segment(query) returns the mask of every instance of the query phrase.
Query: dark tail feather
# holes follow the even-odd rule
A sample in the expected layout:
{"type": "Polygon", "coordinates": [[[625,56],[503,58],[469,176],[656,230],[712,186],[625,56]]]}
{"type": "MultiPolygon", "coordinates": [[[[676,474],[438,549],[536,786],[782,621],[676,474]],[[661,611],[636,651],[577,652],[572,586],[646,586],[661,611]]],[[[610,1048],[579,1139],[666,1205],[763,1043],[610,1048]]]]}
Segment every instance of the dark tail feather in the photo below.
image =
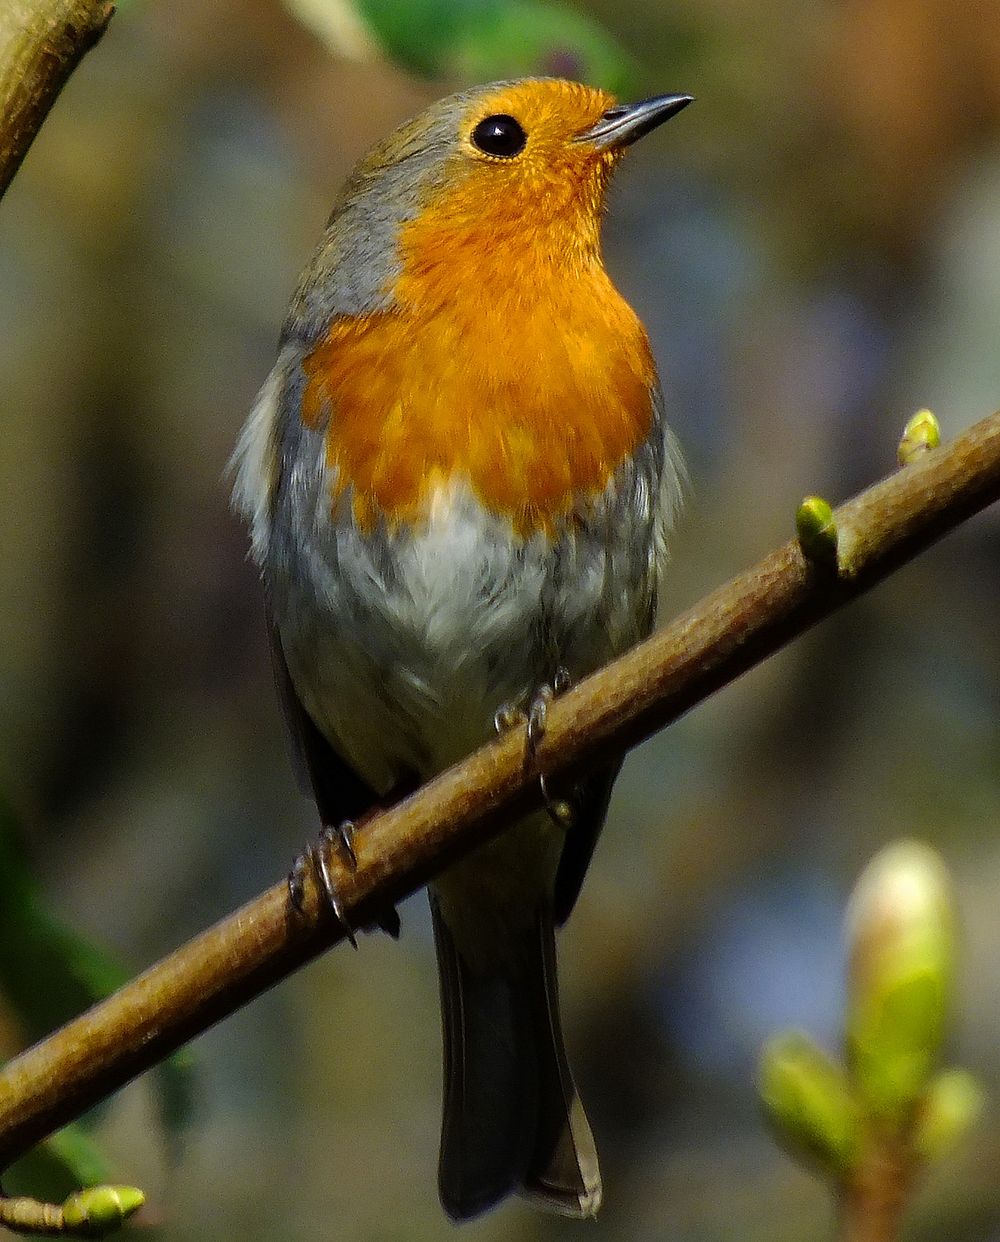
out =
{"type": "Polygon", "coordinates": [[[560,1022],[553,918],[550,913],[539,918],[537,970],[532,973],[531,983],[538,990],[531,1006],[539,1025],[535,1046],[540,1066],[540,1083],[538,1124],[532,1157],[523,1182],[524,1193],[559,1213],[575,1217],[588,1217],[596,1214],[601,1204],[602,1188],[597,1151],[592,1132],[574,1083],[565,1050],[560,1022]]]}
{"type": "Polygon", "coordinates": [[[431,898],[441,983],[444,1038],[445,1091],[438,1187],[445,1210],[455,1221],[473,1217],[517,1190],[549,1209],[578,1218],[595,1214],[600,1204],[601,1187],[596,1148],[568,1068],[559,1019],[552,915],[544,915],[509,956],[509,967],[483,975],[471,971],[458,953],[453,937],[431,898]]]}

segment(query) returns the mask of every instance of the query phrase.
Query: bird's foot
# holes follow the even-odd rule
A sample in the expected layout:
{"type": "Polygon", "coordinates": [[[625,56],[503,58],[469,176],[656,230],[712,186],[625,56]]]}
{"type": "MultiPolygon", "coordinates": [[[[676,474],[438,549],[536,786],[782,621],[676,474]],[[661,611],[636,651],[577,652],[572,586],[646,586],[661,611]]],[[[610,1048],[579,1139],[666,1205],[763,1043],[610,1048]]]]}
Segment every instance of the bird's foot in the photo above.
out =
{"type": "MultiPolygon", "coordinates": [[[[507,705],[499,709],[495,716],[495,726],[499,734],[523,722],[526,726],[526,764],[531,767],[538,767],[538,751],[545,734],[549,704],[568,690],[571,684],[571,676],[564,667],[558,667],[551,684],[542,685],[531,698],[526,712],[507,705]]],[[[546,774],[539,773],[539,784],[546,809],[555,823],[564,829],[570,827],[574,819],[573,807],[568,800],[554,795],[549,789],[546,774]]]]}
{"type": "Polygon", "coordinates": [[[495,732],[500,736],[525,723],[527,719],[525,711],[515,704],[505,703],[494,713],[494,724],[495,732]]]}
{"type": "MultiPolygon", "coordinates": [[[[330,873],[329,862],[330,851],[335,849],[343,854],[351,870],[357,869],[357,856],[353,845],[357,825],[352,820],[346,820],[335,826],[325,825],[319,835],[295,860],[287,879],[289,898],[294,908],[301,914],[304,908],[304,885],[306,873],[311,871],[319,885],[327,905],[343,928],[353,948],[357,948],[356,930],[347,917],[330,873]]],[[[400,936],[400,919],[397,910],[392,906],[378,915],[377,926],[395,940],[400,936]]],[[[374,930],[374,925],[363,930],[374,930]]]]}
{"type": "Polygon", "coordinates": [[[530,762],[535,763],[538,749],[544,737],[547,721],[548,708],[552,701],[566,692],[571,686],[571,677],[567,669],[560,666],[556,671],[551,684],[545,684],[539,687],[530,701],[527,713],[527,756],[530,762]]]}
{"type": "Polygon", "coordinates": [[[294,908],[301,914],[304,909],[305,874],[311,871],[324,895],[328,906],[343,928],[353,948],[358,948],[354,929],[347,917],[330,874],[329,861],[330,851],[336,849],[342,851],[352,871],[358,866],[353,841],[355,828],[353,821],[346,820],[335,826],[325,824],[316,840],[310,843],[302,853],[296,857],[287,880],[289,898],[294,908]]]}

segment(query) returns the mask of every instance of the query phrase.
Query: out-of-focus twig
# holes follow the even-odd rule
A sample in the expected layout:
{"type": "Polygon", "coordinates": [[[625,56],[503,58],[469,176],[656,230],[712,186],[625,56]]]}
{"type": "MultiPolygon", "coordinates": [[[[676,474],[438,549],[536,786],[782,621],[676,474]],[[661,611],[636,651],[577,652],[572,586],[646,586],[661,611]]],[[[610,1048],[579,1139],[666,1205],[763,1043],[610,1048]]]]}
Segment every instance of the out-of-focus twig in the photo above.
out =
{"type": "Polygon", "coordinates": [[[859,1162],[843,1192],[841,1202],[841,1242],[898,1242],[904,1211],[910,1195],[915,1171],[913,1158],[904,1142],[887,1140],[871,1148],[859,1162]]]}
{"type": "MultiPolygon", "coordinates": [[[[115,6],[112,0],[5,0],[0,3],[0,199],[4,195],[63,86],[86,52],[97,42],[110,22],[115,6]]],[[[143,1193],[133,1188],[97,1187],[72,1196],[61,1206],[26,1197],[10,1198],[0,1194],[0,1224],[17,1232],[47,1235],[81,1233],[100,1237],[139,1207],[143,1193]]],[[[36,986],[44,988],[47,981],[39,979],[36,986]]]]}
{"type": "Polygon", "coordinates": [[[46,1203],[29,1197],[0,1197],[0,1226],[13,1232],[29,1236],[102,1238],[115,1231],[143,1205],[144,1193],[136,1187],[102,1185],[74,1192],[61,1204],[46,1203]]]}
{"type": "MultiPolygon", "coordinates": [[[[458,856],[500,829],[512,814],[539,803],[538,768],[555,777],[582,771],[649,736],[824,617],[863,593],[962,521],[1000,497],[1000,413],[974,426],[947,448],[936,449],[834,511],[835,559],[810,560],[795,540],[713,593],[658,634],[552,702],[535,766],[526,768],[523,732],[514,729],[442,775],[405,802],[370,819],[356,836],[356,869],[334,851],[329,860],[330,875],[348,920],[364,927],[458,856]]],[[[109,998],[11,1062],[0,1073],[0,1168],[33,1144],[343,937],[312,876],[306,876],[301,913],[293,907],[282,882],[185,945],[109,998]]]]}
{"type": "Polygon", "coordinates": [[[111,0],[5,0],[0,6],[0,198],[6,190],[60,91],[82,57],[98,40],[108,25],[115,7],[111,0]]]}

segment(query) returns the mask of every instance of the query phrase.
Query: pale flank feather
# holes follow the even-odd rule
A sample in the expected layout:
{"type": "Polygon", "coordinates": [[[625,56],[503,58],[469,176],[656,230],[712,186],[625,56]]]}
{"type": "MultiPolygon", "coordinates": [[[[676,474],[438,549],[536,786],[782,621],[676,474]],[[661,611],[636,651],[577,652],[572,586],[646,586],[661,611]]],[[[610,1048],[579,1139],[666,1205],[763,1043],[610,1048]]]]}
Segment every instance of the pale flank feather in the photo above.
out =
{"type": "Polygon", "coordinates": [[[279,471],[277,423],[280,403],[287,372],[288,355],[294,351],[286,346],[257,395],[227,468],[234,477],[233,504],[249,523],[252,555],[257,566],[264,567],[270,539],[271,507],[279,471]]]}

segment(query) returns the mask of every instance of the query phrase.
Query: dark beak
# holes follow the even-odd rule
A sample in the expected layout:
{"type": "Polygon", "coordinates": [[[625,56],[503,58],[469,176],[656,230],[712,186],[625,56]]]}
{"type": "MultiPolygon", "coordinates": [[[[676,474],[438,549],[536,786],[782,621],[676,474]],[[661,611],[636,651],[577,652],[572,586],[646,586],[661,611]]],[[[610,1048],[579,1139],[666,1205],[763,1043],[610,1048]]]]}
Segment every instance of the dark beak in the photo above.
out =
{"type": "Polygon", "coordinates": [[[681,94],[657,96],[635,104],[615,106],[608,110],[595,125],[577,136],[576,141],[588,143],[600,150],[614,150],[626,147],[657,127],[680,111],[693,101],[693,96],[681,94]]]}

